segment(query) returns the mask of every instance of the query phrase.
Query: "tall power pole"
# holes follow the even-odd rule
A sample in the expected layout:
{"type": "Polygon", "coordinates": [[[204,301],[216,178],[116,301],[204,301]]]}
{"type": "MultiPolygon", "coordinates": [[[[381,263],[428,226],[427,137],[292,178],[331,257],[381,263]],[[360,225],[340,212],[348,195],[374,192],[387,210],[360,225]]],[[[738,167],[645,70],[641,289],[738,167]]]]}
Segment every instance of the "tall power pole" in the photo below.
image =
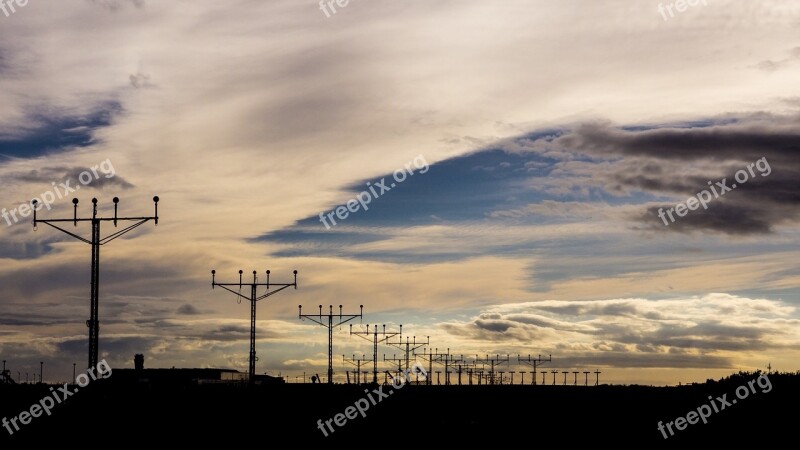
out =
{"type": "Polygon", "coordinates": [[[255,383],[255,368],[257,359],[255,346],[256,338],[256,306],[257,302],[278,293],[290,287],[297,289],[297,270],[293,270],[294,278],[294,283],[270,283],[270,270],[266,270],[266,283],[259,283],[257,277],[257,272],[253,271],[253,283],[244,283],[242,279],[243,271],[239,269],[239,276],[240,278],[238,283],[216,283],[215,278],[216,271],[212,270],[212,289],[218,286],[236,295],[241,299],[249,300],[251,306],[249,371],[249,383],[252,387],[255,383]],[[242,295],[241,289],[246,286],[250,287],[250,296],[242,295]],[[266,292],[259,296],[256,289],[261,286],[266,286],[266,292]],[[278,289],[270,291],[271,286],[278,289]],[[233,287],[239,287],[238,291],[233,289],[233,287]]]}
{"type": "Polygon", "coordinates": [[[365,339],[370,340],[368,336],[372,334],[373,352],[373,383],[378,383],[377,377],[378,349],[378,345],[380,342],[384,342],[400,333],[391,331],[387,332],[385,324],[383,325],[383,329],[379,332],[376,324],[372,333],[369,330],[370,325],[366,324],[366,331],[358,331],[360,330],[353,331],[352,324],[350,326],[350,335],[356,335],[365,339]]]}
{"type": "Polygon", "coordinates": [[[319,305],[319,314],[315,315],[311,314],[307,315],[302,314],[302,305],[299,305],[299,319],[308,319],[318,324],[328,328],[328,385],[333,383],[333,328],[339,326],[356,318],[363,318],[363,305],[360,305],[360,314],[342,314],[342,305],[339,305],[339,314],[334,316],[332,304],[330,306],[330,312],[326,315],[322,315],[322,305],[319,305]],[[339,319],[334,324],[334,318],[339,319]]]}
{"type": "Polygon", "coordinates": [[[44,224],[63,232],[70,236],[90,245],[92,250],[91,267],[90,319],[85,323],[89,329],[89,346],[88,369],[96,369],[98,363],[99,345],[99,320],[98,316],[99,298],[99,283],[100,247],[129,232],[152,219],[157,226],[158,222],[158,207],[159,197],[155,195],[153,199],[155,206],[155,212],[153,217],[117,217],[119,198],[113,197],[114,209],[114,218],[103,218],[97,216],[97,198],[92,198],[93,212],[91,218],[78,218],[77,211],[79,201],[76,197],[72,201],[74,208],[74,214],[72,219],[57,219],[41,220],[37,218],[37,210],[41,209],[37,200],[33,200],[34,217],[33,221],[34,231],[40,223],[44,224]],[[72,222],[75,227],[80,222],[91,222],[92,238],[88,239],[66,230],[54,224],[72,222]],[[113,221],[115,228],[119,221],[130,222],[135,222],[123,229],[111,234],[104,238],[100,237],[100,224],[105,221],[113,221]]]}

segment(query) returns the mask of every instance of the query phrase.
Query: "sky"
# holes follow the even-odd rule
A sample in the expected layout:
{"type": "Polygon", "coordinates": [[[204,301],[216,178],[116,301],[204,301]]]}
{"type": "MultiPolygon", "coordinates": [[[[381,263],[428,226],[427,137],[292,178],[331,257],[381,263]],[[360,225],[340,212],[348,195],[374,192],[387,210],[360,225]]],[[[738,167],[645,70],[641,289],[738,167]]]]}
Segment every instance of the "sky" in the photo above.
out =
{"type": "MultiPolygon", "coordinates": [[[[148,223],[100,249],[100,357],[116,368],[131,368],[134,354],[145,354],[145,367],[218,367],[248,370],[249,303],[211,285],[212,268],[219,282],[238,282],[238,272],[288,283],[297,269],[299,286],[258,302],[257,373],[295,377],[327,370],[327,330],[297,316],[331,304],[363,317],[335,330],[334,344],[335,379],[343,381],[347,357],[372,356],[370,343],[348,333],[376,323],[428,344],[425,348],[460,356],[511,355],[503,370],[520,370],[516,355],[553,355],[547,369],[602,372],[601,382],[661,385],[703,381],[741,370],[800,368],[800,192],[800,4],[787,0],[734,1],[712,0],[683,8],[656,0],[346,1],[344,7],[310,1],[31,0],[0,10],[0,187],[0,353],[14,376],[36,373],[45,361],[45,381],[71,380],[73,364],[86,365],[91,247],[47,226],[32,227],[28,201],[44,198],[38,218],[70,218],[76,196],[79,215],[88,216],[95,196],[100,216],[113,217],[112,197],[120,197],[119,215],[149,216],[159,195],[159,224],[148,223]]],[[[379,359],[400,357],[401,349],[381,345],[379,359]]],[[[66,228],[88,238],[88,225],[66,228]]],[[[113,223],[103,222],[102,235],[114,233],[113,223]]]]}

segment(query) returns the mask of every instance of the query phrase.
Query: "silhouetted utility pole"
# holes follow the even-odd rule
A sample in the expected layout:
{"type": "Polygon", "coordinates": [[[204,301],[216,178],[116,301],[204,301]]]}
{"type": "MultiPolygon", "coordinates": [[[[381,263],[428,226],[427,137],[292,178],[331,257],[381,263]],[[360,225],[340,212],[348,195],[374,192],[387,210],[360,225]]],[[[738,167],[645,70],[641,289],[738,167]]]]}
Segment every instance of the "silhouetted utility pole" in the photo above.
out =
{"type": "Polygon", "coordinates": [[[391,358],[387,358],[386,354],[384,354],[382,359],[386,362],[389,362],[397,365],[397,369],[396,371],[398,375],[402,373],[404,362],[405,364],[405,358],[403,357],[398,358],[393,354],[391,358]]]}
{"type": "Polygon", "coordinates": [[[577,371],[575,371],[573,372],[574,376],[574,386],[577,386],[577,375],[581,372],[577,371]]]}
{"type": "Polygon", "coordinates": [[[65,233],[81,241],[91,245],[92,250],[91,269],[91,279],[90,318],[86,323],[89,330],[89,347],[88,368],[93,369],[97,367],[99,350],[99,320],[98,316],[99,296],[99,261],[100,247],[151,220],[158,224],[158,206],[159,196],[154,196],[153,200],[155,204],[155,214],[151,217],[125,217],[121,218],[117,216],[119,198],[113,197],[114,209],[114,218],[103,218],[97,216],[97,198],[92,198],[93,212],[91,218],[77,218],[78,199],[74,198],[72,202],[74,206],[74,214],[72,219],[61,219],[39,220],[37,214],[39,204],[37,200],[32,201],[34,212],[33,227],[36,232],[38,224],[42,223],[65,233]],[[53,224],[71,222],[77,227],[78,222],[91,222],[92,236],[89,240],[53,224]],[[104,238],[100,238],[100,224],[104,221],[113,221],[115,228],[119,221],[136,222],[131,225],[104,238]]]}
{"type": "Polygon", "coordinates": [[[596,370],[594,373],[596,374],[596,382],[595,386],[598,386],[599,384],[599,374],[602,373],[602,372],[597,369],[596,370]]]}
{"type": "Polygon", "coordinates": [[[490,384],[494,385],[495,377],[495,366],[509,362],[509,358],[508,354],[505,358],[498,356],[497,354],[495,358],[491,358],[487,355],[483,360],[479,359],[476,354],[476,363],[489,364],[491,368],[490,371],[490,384]]]}
{"type": "Polygon", "coordinates": [[[350,334],[359,336],[369,341],[370,339],[368,336],[372,335],[373,351],[373,383],[378,383],[377,377],[378,369],[377,371],[378,355],[378,345],[380,342],[384,342],[392,337],[397,336],[401,332],[386,331],[386,327],[384,323],[382,331],[379,332],[376,324],[372,333],[369,329],[370,325],[366,324],[366,331],[361,331],[359,330],[353,331],[352,324],[350,326],[350,334]]]}
{"type": "MultiPolygon", "coordinates": [[[[434,362],[444,365],[445,369],[445,385],[449,385],[449,368],[453,363],[463,361],[463,355],[457,359],[455,355],[451,355],[448,347],[446,353],[438,353],[438,348],[436,348],[434,352],[430,352],[426,354],[423,349],[422,357],[429,362],[429,374],[433,371],[432,367],[434,362]]],[[[431,381],[429,376],[428,378],[426,381],[431,381]]]]}
{"type": "Polygon", "coordinates": [[[532,366],[534,370],[533,371],[532,384],[535,385],[536,383],[536,378],[537,366],[545,362],[551,362],[551,356],[550,354],[546,360],[541,357],[541,353],[537,358],[531,358],[530,354],[524,359],[518,354],[518,364],[526,364],[532,366]]]}
{"type": "Polygon", "coordinates": [[[212,270],[212,289],[218,286],[238,296],[240,303],[242,298],[250,302],[251,310],[250,334],[249,375],[249,384],[252,386],[255,382],[255,368],[257,359],[255,346],[256,338],[256,306],[257,302],[278,293],[290,287],[297,289],[297,270],[293,270],[294,278],[294,283],[270,283],[270,270],[266,270],[266,283],[259,283],[257,277],[257,271],[253,271],[253,283],[244,283],[242,279],[243,271],[239,269],[239,276],[240,278],[238,283],[216,283],[215,278],[216,271],[212,270]],[[246,286],[250,287],[250,296],[241,294],[241,289],[246,286]],[[266,292],[259,296],[256,289],[261,286],[266,286],[266,292]],[[271,286],[278,289],[270,291],[271,286]],[[238,290],[231,289],[238,286],[238,290]]]}
{"type": "MultiPolygon", "coordinates": [[[[344,355],[342,355],[343,359],[343,363],[349,363],[357,368],[355,372],[356,374],[356,381],[355,379],[356,384],[361,384],[360,378],[361,376],[361,368],[362,364],[369,361],[364,354],[361,358],[356,358],[355,354],[349,359],[344,355]]],[[[364,380],[366,384],[366,374],[364,380]]],[[[348,377],[348,385],[349,383],[349,375],[348,377]]]]}
{"type": "Polygon", "coordinates": [[[556,374],[560,372],[557,370],[551,370],[551,371],[553,375],[553,383],[551,384],[555,385],[556,383],[556,374]]]}
{"type": "Polygon", "coordinates": [[[592,373],[589,371],[585,371],[583,372],[585,375],[585,386],[588,386],[588,374],[592,373]]]}
{"type": "MultiPolygon", "coordinates": [[[[462,385],[462,373],[464,372],[468,372],[469,374],[471,364],[461,364],[464,362],[462,361],[456,366],[458,367],[457,372],[458,376],[457,379],[457,383],[459,386],[462,385]]],[[[471,378],[470,376],[470,380],[471,382],[471,378]]]]}
{"type": "Polygon", "coordinates": [[[363,305],[360,305],[360,313],[356,315],[354,314],[342,314],[342,305],[339,305],[339,314],[334,316],[332,304],[330,307],[330,311],[328,315],[322,315],[322,305],[319,305],[319,314],[315,315],[306,315],[302,314],[302,306],[299,304],[299,319],[308,319],[320,325],[328,328],[328,384],[333,384],[333,328],[339,326],[356,318],[363,318],[363,305]],[[334,317],[338,317],[338,321],[334,324],[334,317]]]}
{"type": "Polygon", "coordinates": [[[410,355],[417,349],[430,344],[428,336],[425,342],[416,343],[416,336],[413,336],[413,340],[409,340],[408,335],[405,342],[403,342],[402,337],[402,323],[400,326],[399,338],[398,342],[391,342],[390,339],[386,339],[386,344],[397,348],[404,352],[405,356],[405,369],[410,370],[410,355]]]}

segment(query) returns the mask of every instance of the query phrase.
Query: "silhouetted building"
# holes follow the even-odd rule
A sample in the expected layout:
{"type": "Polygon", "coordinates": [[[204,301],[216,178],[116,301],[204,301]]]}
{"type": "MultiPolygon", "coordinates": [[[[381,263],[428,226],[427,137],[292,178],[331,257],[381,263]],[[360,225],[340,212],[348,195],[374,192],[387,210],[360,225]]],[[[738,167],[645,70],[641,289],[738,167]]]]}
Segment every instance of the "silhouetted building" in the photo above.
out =
{"type": "MultiPolygon", "coordinates": [[[[247,374],[233,369],[199,368],[144,369],[144,354],[136,354],[134,358],[134,369],[114,369],[113,374],[110,378],[114,383],[135,384],[141,384],[157,386],[181,386],[207,384],[241,384],[247,382],[247,374]]],[[[265,375],[255,375],[255,384],[284,383],[284,379],[265,375]]]]}
{"type": "Polygon", "coordinates": [[[233,384],[247,382],[247,374],[235,370],[227,369],[201,368],[143,369],[114,369],[111,379],[116,383],[128,383],[158,385],[171,385],[180,386],[204,384],[233,384]]]}

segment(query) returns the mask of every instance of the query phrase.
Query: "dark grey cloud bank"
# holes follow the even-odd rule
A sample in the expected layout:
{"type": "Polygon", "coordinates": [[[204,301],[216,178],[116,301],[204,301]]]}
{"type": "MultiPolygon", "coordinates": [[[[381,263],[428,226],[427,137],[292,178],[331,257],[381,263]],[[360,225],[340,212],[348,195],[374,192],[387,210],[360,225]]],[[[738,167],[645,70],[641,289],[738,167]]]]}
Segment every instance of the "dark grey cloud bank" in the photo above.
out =
{"type": "Polygon", "coordinates": [[[642,192],[661,198],[668,197],[682,202],[708,187],[708,182],[716,183],[726,177],[728,186],[734,185],[736,172],[761,159],[765,159],[770,169],[769,173],[755,170],[755,175],[732,191],[711,201],[707,210],[699,208],[666,227],[658,216],[658,210],[676,206],[674,200],[651,206],[632,218],[645,227],[683,233],[698,231],[742,235],[766,234],[774,232],[777,226],[797,223],[800,215],[800,119],[796,116],[779,116],[767,114],[757,114],[742,118],[722,120],[705,124],[682,125],[642,128],[620,128],[607,123],[586,123],[550,140],[540,140],[536,144],[552,149],[581,153],[597,158],[616,160],[607,171],[594,177],[592,182],[600,184],[609,192],[619,194],[642,192]]]}

